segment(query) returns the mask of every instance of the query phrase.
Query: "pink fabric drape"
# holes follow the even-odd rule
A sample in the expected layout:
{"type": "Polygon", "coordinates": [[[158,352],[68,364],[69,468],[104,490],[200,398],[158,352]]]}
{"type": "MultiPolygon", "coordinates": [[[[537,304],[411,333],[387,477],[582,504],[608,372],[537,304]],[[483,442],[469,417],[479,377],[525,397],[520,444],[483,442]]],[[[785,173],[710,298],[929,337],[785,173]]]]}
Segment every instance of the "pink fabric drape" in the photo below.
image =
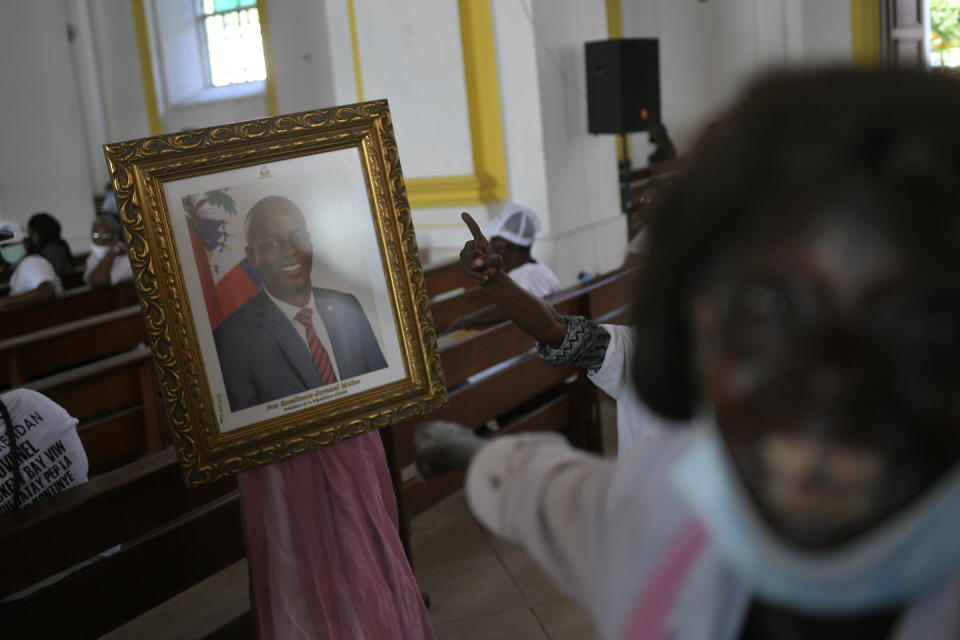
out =
{"type": "Polygon", "coordinates": [[[421,594],[401,545],[397,525],[397,509],[379,434],[369,433],[238,475],[249,566],[252,607],[259,638],[266,640],[332,639],[337,640],[433,640],[434,636],[421,594]]]}

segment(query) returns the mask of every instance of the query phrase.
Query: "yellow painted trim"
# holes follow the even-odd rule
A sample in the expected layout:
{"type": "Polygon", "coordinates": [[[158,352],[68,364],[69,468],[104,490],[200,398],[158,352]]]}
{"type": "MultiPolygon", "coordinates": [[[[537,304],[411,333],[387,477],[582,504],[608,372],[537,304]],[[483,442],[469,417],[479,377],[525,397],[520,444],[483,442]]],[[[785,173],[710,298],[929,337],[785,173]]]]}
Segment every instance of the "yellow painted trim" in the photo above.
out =
{"type": "Polygon", "coordinates": [[[257,5],[264,55],[266,72],[265,93],[265,98],[267,115],[273,116],[279,114],[279,110],[277,94],[275,69],[274,69],[269,25],[268,12],[266,6],[266,0],[258,0],[257,5]]]}
{"type": "Polygon", "coordinates": [[[491,201],[503,200],[507,197],[498,191],[494,178],[486,173],[480,174],[418,178],[410,178],[405,181],[411,208],[434,208],[475,204],[491,201]]]}
{"type": "MultiPolygon", "coordinates": [[[[458,0],[464,69],[464,79],[471,136],[474,174],[467,175],[409,178],[405,180],[410,208],[433,208],[452,207],[505,200],[507,196],[506,162],[504,152],[499,89],[490,0],[458,0]]],[[[347,0],[347,6],[358,100],[364,100],[357,24],[353,0],[347,0]]]]}
{"type": "Polygon", "coordinates": [[[163,127],[159,112],[151,55],[149,31],[146,18],[146,12],[143,0],[130,0],[133,22],[137,44],[140,71],[144,102],[147,113],[147,118],[150,136],[163,134],[163,127]]]}
{"type": "Polygon", "coordinates": [[[881,37],[881,0],[850,0],[851,30],[851,42],[852,60],[855,65],[866,66],[880,65],[881,61],[881,37]]]}
{"type": "MultiPolygon", "coordinates": [[[[622,9],[621,0],[605,0],[608,35],[609,39],[623,38],[623,30],[622,9]]],[[[625,158],[625,153],[624,144],[629,144],[629,135],[624,138],[618,137],[616,143],[616,151],[618,163],[625,158]]]]}
{"type": "Polygon", "coordinates": [[[459,0],[459,9],[466,94],[471,133],[476,195],[467,203],[499,201],[507,199],[507,177],[500,107],[500,95],[490,0],[459,0]]]}
{"type": "Polygon", "coordinates": [[[357,24],[355,8],[353,0],[347,0],[347,6],[354,71],[357,99],[358,102],[362,102],[364,98],[361,64],[357,24]]]}
{"type": "Polygon", "coordinates": [[[605,0],[608,34],[608,38],[623,38],[623,33],[622,9],[620,0],[605,0]]]}

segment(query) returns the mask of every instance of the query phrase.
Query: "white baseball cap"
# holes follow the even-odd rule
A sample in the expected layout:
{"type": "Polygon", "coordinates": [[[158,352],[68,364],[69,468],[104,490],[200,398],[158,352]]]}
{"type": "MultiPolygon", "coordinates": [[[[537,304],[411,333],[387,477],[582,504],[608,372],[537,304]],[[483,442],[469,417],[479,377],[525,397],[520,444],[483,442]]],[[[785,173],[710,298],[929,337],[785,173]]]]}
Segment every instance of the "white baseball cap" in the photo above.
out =
{"type": "Polygon", "coordinates": [[[498,217],[486,224],[483,230],[488,240],[498,236],[516,245],[527,247],[532,245],[535,236],[541,229],[541,224],[538,215],[532,210],[525,206],[509,203],[504,206],[498,217]]]}
{"type": "Polygon", "coordinates": [[[27,235],[24,227],[20,222],[14,221],[0,221],[0,229],[9,233],[12,233],[12,237],[0,241],[0,246],[12,245],[24,241],[27,235]]]}

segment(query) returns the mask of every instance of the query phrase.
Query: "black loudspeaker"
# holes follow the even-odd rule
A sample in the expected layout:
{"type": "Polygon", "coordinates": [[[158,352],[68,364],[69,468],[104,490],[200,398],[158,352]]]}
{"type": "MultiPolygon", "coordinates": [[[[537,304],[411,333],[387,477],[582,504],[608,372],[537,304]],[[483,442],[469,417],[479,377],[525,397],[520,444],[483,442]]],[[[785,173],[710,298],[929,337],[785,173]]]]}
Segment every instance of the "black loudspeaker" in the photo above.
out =
{"type": "Polygon", "coordinates": [[[659,72],[658,39],[649,38],[615,39],[585,43],[585,50],[587,85],[589,133],[604,133],[622,134],[647,130],[661,123],[659,72]]]}

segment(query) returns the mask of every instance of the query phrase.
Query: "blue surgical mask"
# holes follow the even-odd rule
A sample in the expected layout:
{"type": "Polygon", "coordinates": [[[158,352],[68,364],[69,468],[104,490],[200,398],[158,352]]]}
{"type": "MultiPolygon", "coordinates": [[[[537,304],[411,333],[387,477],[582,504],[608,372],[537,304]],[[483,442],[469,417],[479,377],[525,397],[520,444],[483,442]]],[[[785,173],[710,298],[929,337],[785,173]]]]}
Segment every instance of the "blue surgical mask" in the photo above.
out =
{"type": "Polygon", "coordinates": [[[17,265],[27,254],[27,247],[22,243],[18,243],[16,244],[0,247],[0,255],[10,266],[17,265]]]}
{"type": "Polygon", "coordinates": [[[901,605],[925,590],[944,582],[960,568],[960,464],[894,517],[839,548],[822,551],[806,551],[788,545],[767,527],[754,506],[712,421],[704,421],[674,472],[674,482],[708,530],[711,543],[760,598],[796,610],[825,614],[845,614],[901,605]]]}

